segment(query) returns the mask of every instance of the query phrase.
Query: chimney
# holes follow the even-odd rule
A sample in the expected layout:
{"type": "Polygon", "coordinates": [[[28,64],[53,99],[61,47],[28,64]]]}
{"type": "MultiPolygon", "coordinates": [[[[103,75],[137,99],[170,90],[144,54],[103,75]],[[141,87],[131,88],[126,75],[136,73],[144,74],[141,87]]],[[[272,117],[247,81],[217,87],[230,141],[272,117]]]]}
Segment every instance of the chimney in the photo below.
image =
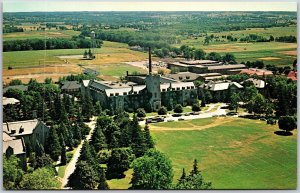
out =
{"type": "Polygon", "coordinates": [[[149,47],[149,74],[152,74],[152,67],[151,54],[151,47],[149,47]]]}
{"type": "Polygon", "coordinates": [[[126,70],[126,76],[130,75],[129,74],[128,70],[127,72],[126,70]]]}

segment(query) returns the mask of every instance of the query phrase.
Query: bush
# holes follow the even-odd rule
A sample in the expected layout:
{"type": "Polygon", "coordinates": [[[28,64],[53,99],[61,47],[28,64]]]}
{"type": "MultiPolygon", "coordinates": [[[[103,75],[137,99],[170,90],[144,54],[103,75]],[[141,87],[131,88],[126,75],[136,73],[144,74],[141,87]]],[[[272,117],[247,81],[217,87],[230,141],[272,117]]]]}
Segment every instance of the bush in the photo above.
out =
{"type": "Polygon", "coordinates": [[[166,107],[162,106],[158,111],[158,115],[166,115],[168,111],[167,111],[166,107]]]}
{"type": "Polygon", "coordinates": [[[183,111],[183,107],[179,104],[177,104],[174,109],[174,112],[177,113],[182,113],[183,111]]]}
{"type": "Polygon", "coordinates": [[[201,109],[199,105],[200,104],[193,104],[192,109],[192,111],[197,111],[195,112],[201,111],[201,109]]]}
{"type": "Polygon", "coordinates": [[[288,132],[293,130],[297,127],[296,123],[295,118],[291,116],[281,116],[278,121],[279,128],[282,130],[286,130],[284,131],[288,132]]]}
{"type": "Polygon", "coordinates": [[[146,117],[146,113],[144,109],[143,108],[139,108],[138,110],[137,108],[137,117],[146,117]]]}

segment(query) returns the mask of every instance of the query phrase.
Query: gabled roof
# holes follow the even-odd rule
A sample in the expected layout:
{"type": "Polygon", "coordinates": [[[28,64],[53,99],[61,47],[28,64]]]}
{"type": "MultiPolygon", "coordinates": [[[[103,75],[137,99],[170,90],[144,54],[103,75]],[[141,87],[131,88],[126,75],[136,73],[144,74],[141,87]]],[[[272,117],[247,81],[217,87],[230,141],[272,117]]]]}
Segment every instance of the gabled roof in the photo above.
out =
{"type": "Polygon", "coordinates": [[[79,89],[80,88],[80,84],[76,81],[65,81],[64,83],[63,81],[63,86],[60,88],[63,90],[75,89],[79,89]]]}
{"type": "Polygon", "coordinates": [[[206,84],[201,85],[201,87],[208,90],[215,91],[227,90],[230,86],[234,86],[240,89],[241,88],[243,88],[243,86],[238,83],[234,82],[214,82],[212,81],[206,84]]]}
{"type": "Polygon", "coordinates": [[[25,153],[25,146],[22,140],[23,139],[15,139],[13,140],[7,141],[3,141],[3,153],[6,153],[6,151],[10,146],[13,150],[13,153],[14,155],[23,154],[25,153]]]}
{"type": "Polygon", "coordinates": [[[265,86],[265,81],[258,79],[250,78],[245,81],[251,81],[254,85],[256,88],[264,88],[265,86]]]}
{"type": "Polygon", "coordinates": [[[10,104],[15,104],[20,103],[20,101],[14,98],[11,98],[3,97],[2,102],[3,102],[3,106],[10,104]]]}
{"type": "Polygon", "coordinates": [[[8,89],[18,89],[22,91],[27,91],[28,90],[28,86],[22,85],[15,85],[13,86],[9,86],[5,88],[3,88],[3,93],[6,93],[8,89]]]}
{"type": "Polygon", "coordinates": [[[293,71],[290,71],[288,75],[287,76],[288,78],[294,81],[297,81],[297,72],[293,71]]]}
{"type": "Polygon", "coordinates": [[[39,123],[40,122],[36,119],[32,120],[20,121],[15,122],[11,122],[3,123],[3,132],[5,132],[11,136],[20,136],[25,135],[32,134],[34,129],[36,128],[39,123]],[[16,131],[14,132],[16,133],[12,133],[12,130],[16,131]]]}
{"type": "Polygon", "coordinates": [[[84,87],[88,87],[90,80],[83,80],[82,82],[84,87]]]}

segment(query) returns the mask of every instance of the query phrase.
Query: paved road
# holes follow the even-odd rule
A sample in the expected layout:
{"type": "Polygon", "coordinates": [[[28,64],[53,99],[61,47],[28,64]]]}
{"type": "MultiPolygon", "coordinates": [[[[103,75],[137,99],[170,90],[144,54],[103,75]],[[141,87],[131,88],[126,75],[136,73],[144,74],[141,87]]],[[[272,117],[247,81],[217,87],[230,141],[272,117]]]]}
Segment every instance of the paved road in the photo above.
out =
{"type": "MultiPolygon", "coordinates": [[[[183,115],[179,117],[174,117],[170,115],[167,115],[167,116],[164,121],[164,122],[173,121],[178,121],[178,119],[190,120],[193,119],[206,118],[215,116],[226,115],[226,109],[222,109],[222,107],[228,106],[224,103],[217,103],[215,104],[211,104],[207,105],[210,107],[205,111],[201,112],[199,112],[199,115],[191,115],[187,116],[183,115]],[[217,107],[217,109],[213,111],[211,110],[217,107]]],[[[145,121],[141,121],[138,123],[145,125],[145,121]]]]}
{"type": "MultiPolygon", "coordinates": [[[[69,189],[68,187],[64,187],[67,185],[69,176],[74,172],[76,167],[76,163],[80,155],[80,153],[84,140],[82,140],[80,144],[74,154],[65,171],[65,174],[62,180],[62,184],[61,188],[64,189],[69,189]]],[[[89,135],[86,136],[86,140],[90,140],[93,132],[95,128],[96,121],[96,117],[93,117],[91,122],[87,123],[87,125],[91,128],[91,132],[90,130],[89,135]]]]}

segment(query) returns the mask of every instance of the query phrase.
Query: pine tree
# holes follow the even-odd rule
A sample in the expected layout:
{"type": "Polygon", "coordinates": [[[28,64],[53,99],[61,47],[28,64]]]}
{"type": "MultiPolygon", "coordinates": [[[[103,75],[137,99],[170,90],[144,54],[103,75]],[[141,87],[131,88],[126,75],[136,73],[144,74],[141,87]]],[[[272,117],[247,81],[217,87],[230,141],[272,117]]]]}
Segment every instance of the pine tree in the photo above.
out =
{"type": "Polygon", "coordinates": [[[182,181],[186,179],[186,173],[184,168],[183,168],[181,177],[180,177],[179,181],[182,181]]]}
{"type": "Polygon", "coordinates": [[[144,134],[145,142],[147,146],[148,149],[153,148],[154,148],[154,143],[152,137],[151,138],[149,127],[147,123],[144,129],[144,134]]]}
{"type": "Polygon", "coordinates": [[[132,123],[131,124],[132,134],[131,147],[136,157],[140,157],[145,153],[147,149],[147,145],[146,145],[144,136],[141,130],[141,128],[138,122],[138,120],[135,114],[134,114],[132,123]]]}
{"type": "Polygon", "coordinates": [[[190,175],[197,175],[200,171],[198,169],[198,164],[197,159],[195,159],[193,164],[193,168],[191,172],[190,171],[190,175]]]}
{"type": "Polygon", "coordinates": [[[56,131],[56,127],[52,127],[50,130],[46,143],[46,152],[49,153],[50,157],[55,161],[57,161],[61,152],[61,148],[59,140],[59,138],[56,131]]]}
{"type": "Polygon", "coordinates": [[[62,165],[66,165],[67,162],[66,149],[67,148],[63,147],[61,149],[61,163],[62,165]]]}
{"type": "Polygon", "coordinates": [[[98,189],[101,190],[106,190],[110,189],[108,184],[106,180],[106,177],[105,172],[103,168],[100,168],[100,173],[99,182],[98,189]]]}
{"type": "Polygon", "coordinates": [[[97,101],[95,107],[95,115],[98,116],[99,116],[102,111],[102,109],[101,105],[99,101],[97,101]]]}
{"type": "Polygon", "coordinates": [[[119,140],[118,140],[120,137],[120,132],[116,131],[112,134],[111,140],[109,146],[110,149],[117,148],[119,147],[119,140]]]}
{"type": "Polygon", "coordinates": [[[82,148],[80,152],[80,157],[78,158],[78,162],[81,161],[85,161],[92,165],[93,166],[95,165],[95,161],[93,153],[88,141],[86,140],[85,140],[82,146],[82,148]]]}
{"type": "Polygon", "coordinates": [[[97,152],[103,149],[107,148],[107,145],[105,136],[103,132],[102,133],[102,129],[97,127],[94,132],[91,139],[91,143],[94,147],[97,152]]]}

